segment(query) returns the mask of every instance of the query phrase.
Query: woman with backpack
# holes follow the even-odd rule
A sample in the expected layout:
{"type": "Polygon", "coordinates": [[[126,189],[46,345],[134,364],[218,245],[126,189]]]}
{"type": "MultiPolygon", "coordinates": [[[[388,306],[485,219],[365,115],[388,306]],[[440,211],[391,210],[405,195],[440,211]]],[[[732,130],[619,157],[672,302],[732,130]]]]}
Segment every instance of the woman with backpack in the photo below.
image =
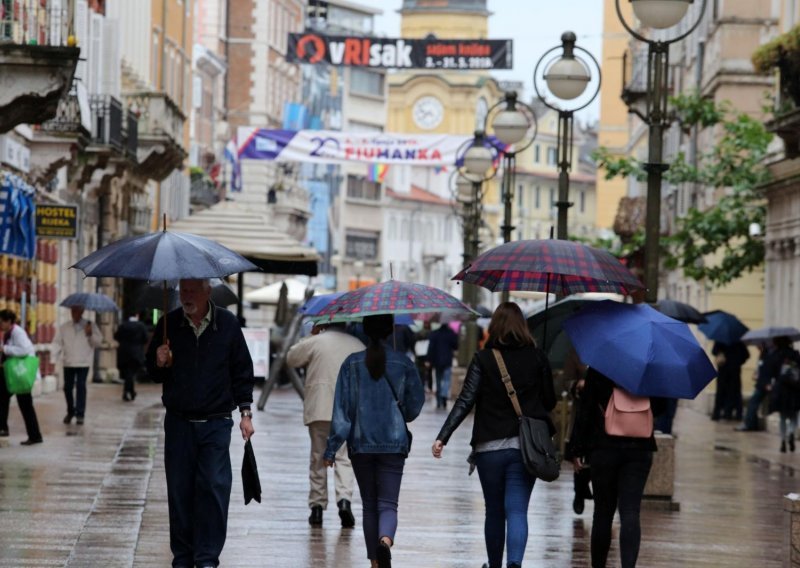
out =
{"type": "Polygon", "coordinates": [[[384,342],[394,331],[393,315],[376,315],[363,318],[363,331],[369,341],[366,350],[350,354],[340,368],[336,384],[331,426],[324,457],[326,465],[333,468],[337,451],[346,442],[363,505],[363,529],[368,557],[373,568],[391,568],[391,548],[394,543],[397,521],[398,499],[405,461],[411,447],[411,436],[406,425],[418,416],[424,403],[424,388],[414,363],[403,353],[394,350],[384,342]]]}
{"type": "Polygon", "coordinates": [[[634,397],[618,388],[609,378],[590,367],[587,372],[571,443],[574,467],[580,472],[589,462],[594,502],[594,511],[591,538],[592,568],[605,568],[611,542],[614,514],[619,509],[621,526],[619,540],[621,568],[631,568],[636,565],[641,541],[640,510],[644,489],[652,463],[652,453],[657,450],[653,432],[653,416],[663,413],[664,400],[634,397]],[[640,411],[624,414],[637,414],[632,423],[617,422],[614,417],[614,400],[623,399],[632,407],[640,411]]]}
{"type": "Polygon", "coordinates": [[[483,568],[501,568],[504,548],[506,548],[507,567],[521,567],[528,536],[527,513],[535,478],[524,467],[519,442],[519,420],[508,392],[503,382],[497,356],[501,359],[506,367],[523,415],[546,421],[554,432],[548,413],[555,407],[556,399],[550,366],[545,354],[536,347],[519,306],[512,302],[504,302],[495,311],[488,326],[489,336],[484,348],[477,353],[470,364],[462,390],[432,447],[433,457],[439,458],[452,434],[475,406],[471,444],[474,449],[470,461],[476,465],[484,495],[486,513],[484,529],[488,561],[483,568]]]}

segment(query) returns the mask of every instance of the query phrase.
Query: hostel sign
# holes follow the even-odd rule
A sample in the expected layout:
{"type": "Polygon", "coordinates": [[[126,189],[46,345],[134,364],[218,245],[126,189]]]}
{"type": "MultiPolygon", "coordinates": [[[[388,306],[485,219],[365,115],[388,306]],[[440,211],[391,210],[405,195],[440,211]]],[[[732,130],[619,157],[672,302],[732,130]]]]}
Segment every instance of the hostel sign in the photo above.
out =
{"type": "Polygon", "coordinates": [[[71,239],[77,237],[77,206],[73,205],[37,205],[36,210],[36,236],[42,238],[64,238],[71,239]]]}
{"type": "Polygon", "coordinates": [[[294,63],[326,63],[331,65],[376,68],[471,70],[511,69],[513,65],[512,50],[512,40],[450,39],[446,40],[432,39],[406,39],[348,36],[331,36],[314,33],[290,33],[288,39],[287,61],[294,63]]]}

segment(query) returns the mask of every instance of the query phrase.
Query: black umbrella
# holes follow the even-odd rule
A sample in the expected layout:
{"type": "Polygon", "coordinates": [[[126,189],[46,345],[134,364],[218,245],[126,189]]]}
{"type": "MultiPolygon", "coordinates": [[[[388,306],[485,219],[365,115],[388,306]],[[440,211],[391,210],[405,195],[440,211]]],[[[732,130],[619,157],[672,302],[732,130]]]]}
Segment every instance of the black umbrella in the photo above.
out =
{"type": "MultiPolygon", "coordinates": [[[[133,302],[137,309],[164,309],[164,296],[162,284],[157,285],[144,286],[139,294],[133,302]]],[[[217,278],[211,278],[211,299],[214,304],[224,307],[238,303],[238,298],[228,284],[222,280],[217,278]]],[[[167,311],[170,311],[180,306],[180,301],[179,290],[177,284],[167,283],[167,311]]]]}
{"type": "Polygon", "coordinates": [[[63,307],[80,307],[97,312],[113,312],[119,309],[114,300],[102,293],[87,293],[81,292],[71,294],[64,299],[59,305],[63,307]]]}
{"type": "Polygon", "coordinates": [[[705,316],[696,309],[690,305],[685,303],[673,300],[661,300],[655,304],[655,308],[663,314],[674,319],[686,323],[699,324],[708,322],[705,316]]]}
{"type": "Polygon", "coordinates": [[[261,486],[258,474],[257,466],[253,449],[249,439],[245,444],[242,466],[241,470],[245,505],[249,504],[250,501],[254,499],[260,503],[261,501],[261,486]]]}
{"type": "Polygon", "coordinates": [[[577,297],[567,297],[534,314],[527,318],[528,326],[537,344],[545,350],[552,367],[556,369],[563,368],[568,351],[571,344],[568,337],[562,327],[562,322],[577,312],[588,303],[596,303],[597,300],[577,297]]]}

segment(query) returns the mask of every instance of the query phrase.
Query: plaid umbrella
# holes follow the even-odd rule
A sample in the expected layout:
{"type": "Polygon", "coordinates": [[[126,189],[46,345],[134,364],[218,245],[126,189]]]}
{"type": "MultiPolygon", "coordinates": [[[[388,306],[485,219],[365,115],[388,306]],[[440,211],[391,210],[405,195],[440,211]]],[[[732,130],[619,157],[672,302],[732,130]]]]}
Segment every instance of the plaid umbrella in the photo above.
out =
{"type": "Polygon", "coordinates": [[[562,296],[580,292],[613,292],[625,294],[645,287],[622,263],[608,252],[573,241],[551,240],[525,240],[509,242],[483,253],[452,278],[483,287],[493,291],[516,290],[551,292],[562,296]]]}
{"type": "Polygon", "coordinates": [[[346,293],[332,301],[310,319],[329,322],[348,321],[371,315],[390,314],[417,314],[433,312],[475,314],[470,308],[451,295],[437,288],[419,284],[390,280],[390,281],[363,287],[346,293]]]}

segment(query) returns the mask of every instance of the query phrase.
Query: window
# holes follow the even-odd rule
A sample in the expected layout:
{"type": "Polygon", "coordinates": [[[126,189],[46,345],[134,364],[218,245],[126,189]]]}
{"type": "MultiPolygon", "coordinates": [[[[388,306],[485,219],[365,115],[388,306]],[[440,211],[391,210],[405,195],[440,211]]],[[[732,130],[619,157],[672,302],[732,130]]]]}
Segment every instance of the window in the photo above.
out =
{"type": "Polygon", "coordinates": [[[517,204],[519,208],[522,208],[524,199],[523,198],[523,194],[524,186],[521,184],[519,184],[517,190],[517,204]]]}
{"type": "Polygon", "coordinates": [[[346,255],[350,258],[370,260],[378,258],[378,234],[346,234],[346,255]]]}
{"type": "Polygon", "coordinates": [[[400,240],[404,241],[408,240],[408,220],[404,219],[401,222],[400,236],[400,240]]]}
{"type": "Polygon", "coordinates": [[[452,231],[453,226],[450,218],[446,218],[444,229],[445,231],[444,238],[445,242],[451,242],[453,237],[452,231]]]}
{"type": "Polygon", "coordinates": [[[549,193],[549,206],[551,209],[555,206],[556,202],[556,192],[555,188],[550,188],[549,193]]]}
{"type": "Polygon", "coordinates": [[[373,96],[384,97],[384,86],[385,78],[383,74],[362,69],[356,68],[350,68],[350,91],[356,94],[363,94],[373,96]]]}
{"type": "Polygon", "coordinates": [[[362,199],[376,201],[380,200],[380,184],[377,182],[371,182],[364,177],[350,174],[347,179],[347,195],[349,198],[362,199]]]}
{"type": "Polygon", "coordinates": [[[159,66],[160,40],[159,32],[154,32],[153,37],[153,45],[151,53],[151,84],[154,86],[159,84],[158,78],[159,66]]]}
{"type": "Polygon", "coordinates": [[[580,191],[579,202],[579,209],[580,213],[584,213],[585,211],[586,193],[584,190],[580,191]]]}
{"type": "Polygon", "coordinates": [[[534,147],[534,162],[536,163],[540,163],[541,159],[540,152],[540,146],[541,145],[537,144],[534,147]]]}
{"type": "Polygon", "coordinates": [[[393,217],[389,220],[389,225],[388,238],[391,240],[395,240],[397,237],[397,220],[393,217]]]}
{"type": "Polygon", "coordinates": [[[556,165],[558,161],[557,148],[551,147],[547,147],[547,165],[556,165]]]}
{"type": "Polygon", "coordinates": [[[541,205],[540,201],[541,193],[541,189],[538,185],[535,189],[535,205],[534,205],[536,209],[539,209],[541,205]]]}

